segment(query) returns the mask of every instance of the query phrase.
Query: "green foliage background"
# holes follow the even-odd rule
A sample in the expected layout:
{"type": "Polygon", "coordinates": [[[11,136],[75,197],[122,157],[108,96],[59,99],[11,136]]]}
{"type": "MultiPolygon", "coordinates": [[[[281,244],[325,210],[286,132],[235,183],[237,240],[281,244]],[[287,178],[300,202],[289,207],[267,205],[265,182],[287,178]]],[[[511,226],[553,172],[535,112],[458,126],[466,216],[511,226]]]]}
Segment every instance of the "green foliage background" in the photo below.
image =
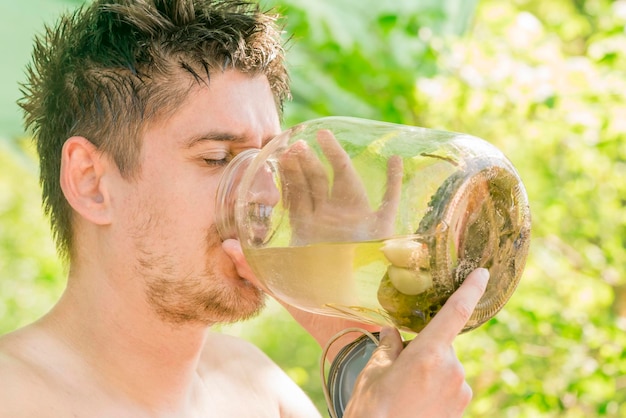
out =
{"type": "MultiPolygon", "coordinates": [[[[478,329],[459,337],[455,345],[475,394],[466,417],[626,417],[626,277],[626,50],[626,1],[592,0],[460,0],[334,1],[276,0],[268,3],[287,15],[287,31],[293,35],[289,52],[294,98],[286,107],[285,126],[323,115],[348,115],[469,133],[485,138],[500,147],[518,168],[529,194],[533,216],[533,240],[525,274],[514,296],[496,317],[478,329]]],[[[0,107],[0,291],[0,334],[36,319],[52,305],[64,286],[64,270],[56,258],[46,222],[41,214],[36,166],[28,142],[13,129],[19,117],[16,105],[3,101],[0,107]]],[[[255,342],[290,374],[314,399],[321,411],[325,410],[318,369],[320,348],[273,302],[259,318],[221,329],[255,342]]],[[[1,8],[30,8],[30,23],[80,1],[60,0],[47,2],[45,8],[36,0],[28,0],[12,7],[6,1],[1,8]]],[[[23,78],[6,64],[25,54],[16,40],[2,42],[3,74],[14,84],[23,78]]],[[[2,99],[16,95],[2,84],[2,99]]],[[[13,28],[21,33],[34,30],[29,25],[13,28]]],[[[10,67],[22,69],[26,59],[10,67]]],[[[13,9],[3,11],[4,21],[13,9]]]]}

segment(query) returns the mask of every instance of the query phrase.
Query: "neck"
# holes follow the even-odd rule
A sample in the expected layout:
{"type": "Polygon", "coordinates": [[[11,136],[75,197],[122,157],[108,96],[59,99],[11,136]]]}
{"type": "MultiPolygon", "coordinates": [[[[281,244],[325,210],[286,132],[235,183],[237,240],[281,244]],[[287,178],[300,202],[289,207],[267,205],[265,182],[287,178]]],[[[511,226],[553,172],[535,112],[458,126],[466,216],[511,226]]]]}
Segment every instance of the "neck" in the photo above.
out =
{"type": "MultiPolygon", "coordinates": [[[[176,325],[162,321],[146,301],[142,281],[134,277],[125,277],[124,285],[120,286],[120,279],[113,285],[102,273],[90,274],[73,267],[69,276],[67,288],[58,304],[42,321],[42,325],[49,327],[58,336],[81,358],[85,360],[106,392],[119,395],[150,409],[168,409],[184,407],[189,401],[201,352],[206,338],[207,326],[198,324],[186,324],[176,325]]],[[[91,269],[90,273],[102,271],[97,269],[91,269]]]]}

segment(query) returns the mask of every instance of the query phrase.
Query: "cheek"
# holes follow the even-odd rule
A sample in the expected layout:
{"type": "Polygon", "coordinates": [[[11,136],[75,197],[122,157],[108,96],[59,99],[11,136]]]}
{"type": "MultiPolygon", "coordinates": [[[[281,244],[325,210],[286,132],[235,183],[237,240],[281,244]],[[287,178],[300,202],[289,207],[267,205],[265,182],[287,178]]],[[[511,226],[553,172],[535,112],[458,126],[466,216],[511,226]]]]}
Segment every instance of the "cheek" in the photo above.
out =
{"type": "Polygon", "coordinates": [[[182,251],[190,254],[205,253],[208,245],[213,246],[220,243],[217,231],[215,227],[215,196],[213,190],[209,189],[201,191],[186,189],[182,186],[167,193],[153,194],[146,197],[138,209],[140,213],[136,214],[139,219],[144,219],[148,227],[152,229],[152,237],[166,242],[162,244],[178,252],[182,251]]]}
{"type": "Polygon", "coordinates": [[[144,191],[142,206],[151,208],[158,213],[174,222],[178,220],[195,221],[199,227],[205,227],[212,224],[215,202],[215,187],[205,181],[201,181],[197,178],[184,178],[179,175],[173,174],[166,178],[162,178],[144,191]]]}
{"type": "Polygon", "coordinates": [[[125,214],[136,227],[145,233],[152,229],[160,235],[158,238],[181,239],[192,239],[196,242],[197,236],[206,239],[208,231],[215,224],[215,200],[217,184],[221,176],[220,173],[209,174],[205,167],[191,167],[187,165],[183,166],[174,162],[167,167],[145,166],[139,181],[126,191],[125,214]]]}
{"type": "Polygon", "coordinates": [[[193,214],[195,216],[199,226],[205,229],[209,227],[214,227],[216,216],[216,203],[217,183],[220,177],[218,176],[212,176],[198,186],[189,191],[187,201],[190,207],[189,209],[193,214]]]}

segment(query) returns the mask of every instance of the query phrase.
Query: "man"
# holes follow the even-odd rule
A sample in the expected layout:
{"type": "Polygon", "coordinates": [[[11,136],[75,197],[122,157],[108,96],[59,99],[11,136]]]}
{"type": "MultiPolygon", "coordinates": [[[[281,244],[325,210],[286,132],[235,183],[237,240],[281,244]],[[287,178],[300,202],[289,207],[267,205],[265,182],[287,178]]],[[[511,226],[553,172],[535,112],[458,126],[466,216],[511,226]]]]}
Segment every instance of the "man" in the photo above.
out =
{"type": "MultiPolygon", "coordinates": [[[[259,11],[256,5],[227,0],[99,0],[66,17],[37,40],[22,105],[35,138],[40,159],[44,206],[50,216],[57,247],[69,264],[67,288],[55,307],[37,322],[0,339],[0,417],[299,417],[320,416],[310,401],[278,367],[251,344],[208,330],[212,324],[242,320],[261,310],[264,296],[235,239],[222,242],[215,229],[214,197],[221,171],[234,156],[247,149],[261,147],[280,131],[279,113],[289,93],[279,33],[274,18],[259,11]]],[[[475,271],[428,327],[405,350],[396,330],[383,329],[381,344],[359,379],[345,417],[459,416],[472,396],[450,344],[461,330],[486,286],[486,273],[475,271]]],[[[348,325],[347,321],[318,317],[292,309],[294,316],[322,343],[348,325]]]]}

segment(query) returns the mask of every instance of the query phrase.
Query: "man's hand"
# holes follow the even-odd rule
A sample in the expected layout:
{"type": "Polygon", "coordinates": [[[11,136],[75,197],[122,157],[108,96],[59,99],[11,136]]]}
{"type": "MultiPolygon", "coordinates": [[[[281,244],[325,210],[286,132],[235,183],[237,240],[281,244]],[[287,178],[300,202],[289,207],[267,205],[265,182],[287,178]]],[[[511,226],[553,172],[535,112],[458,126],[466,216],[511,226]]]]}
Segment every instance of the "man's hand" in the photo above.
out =
{"type": "Polygon", "coordinates": [[[396,418],[415,417],[437,418],[442,417],[460,417],[472,398],[472,391],[465,379],[463,368],[455,354],[452,345],[455,338],[465,325],[485,290],[489,275],[486,269],[477,269],[469,275],[463,283],[426,327],[404,349],[399,333],[391,328],[383,328],[379,346],[357,380],[351,399],[344,414],[344,418],[381,417],[392,417],[396,418]]]}
{"type": "Polygon", "coordinates": [[[353,165],[348,155],[331,132],[327,130],[320,130],[317,134],[317,141],[332,171],[328,170],[314,151],[304,141],[299,141],[290,146],[282,155],[279,161],[286,184],[284,193],[286,206],[289,207],[290,220],[293,231],[293,244],[298,245],[322,242],[339,242],[373,240],[393,235],[395,218],[397,214],[401,193],[403,169],[402,159],[396,155],[387,159],[387,180],[385,192],[380,205],[376,208],[371,208],[369,196],[362,179],[353,165]]]}

